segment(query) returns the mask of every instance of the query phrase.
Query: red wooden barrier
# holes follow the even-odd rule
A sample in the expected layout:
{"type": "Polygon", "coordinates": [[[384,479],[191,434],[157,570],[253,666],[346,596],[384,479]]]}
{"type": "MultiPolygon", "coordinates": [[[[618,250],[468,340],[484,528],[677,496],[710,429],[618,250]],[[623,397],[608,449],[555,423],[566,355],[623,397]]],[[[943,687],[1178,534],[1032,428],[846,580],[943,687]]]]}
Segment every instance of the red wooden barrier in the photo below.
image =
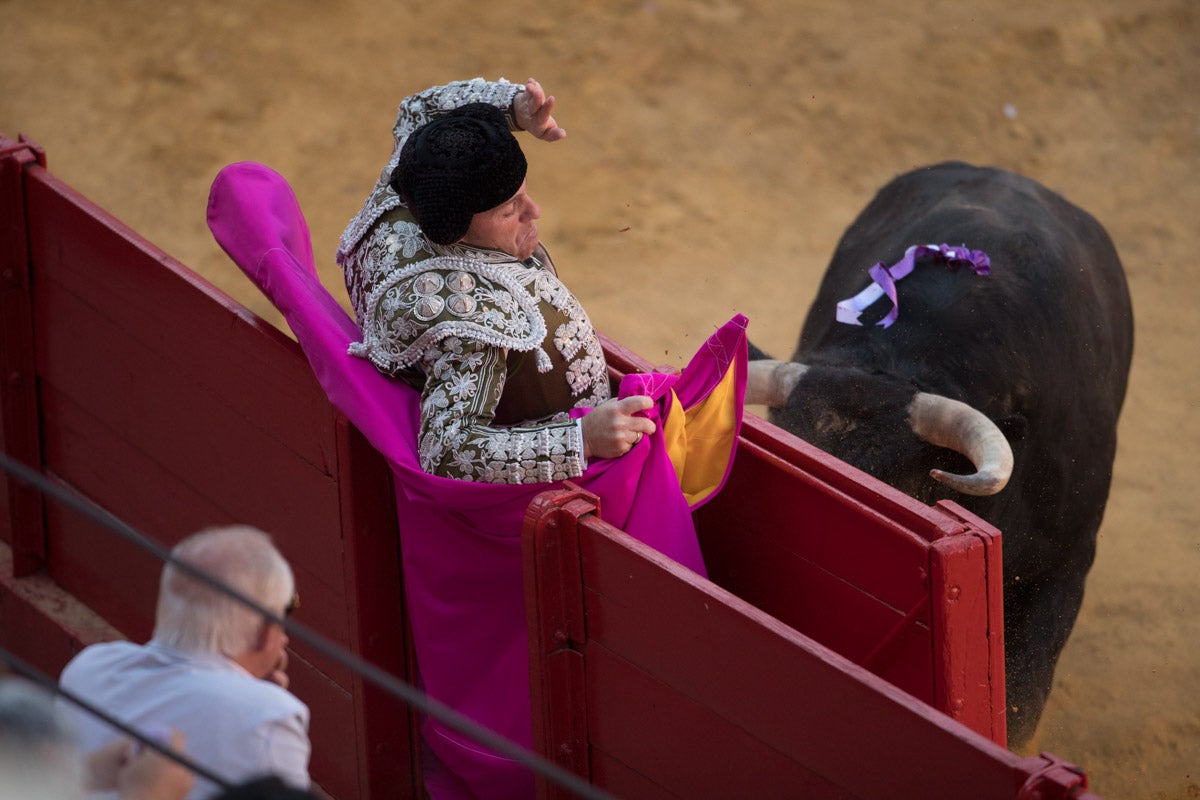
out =
{"type": "MultiPolygon", "coordinates": [[[[293,566],[303,601],[297,619],[395,675],[409,676],[393,488],[387,464],[330,405],[296,344],[59,181],[44,168],[34,147],[0,138],[0,307],[4,326],[0,350],[3,450],[169,546],[202,527],[233,522],[251,523],[271,533],[293,566]]],[[[414,724],[409,710],[302,643],[295,643],[291,688],[312,707],[313,777],[337,798],[412,797],[418,792],[414,724]]],[[[16,578],[38,571],[133,640],[145,640],[151,632],[160,562],[96,524],[51,503],[42,517],[40,496],[9,483],[0,499],[16,578]]],[[[40,647],[40,667],[56,675],[75,645],[89,641],[71,622],[59,622],[58,645],[40,647]]],[[[35,631],[19,603],[0,605],[7,646],[30,653],[30,642],[7,638],[35,631]]],[[[36,631],[54,634],[54,625],[43,618],[36,631]]]]}
{"type": "MultiPolygon", "coordinates": [[[[535,741],[545,756],[622,798],[804,797],[809,798],[1014,798],[1091,797],[1079,771],[1051,756],[1022,759],[716,585],[665,558],[599,519],[593,495],[571,488],[540,495],[527,514],[524,539],[535,741]]],[[[565,796],[553,787],[539,783],[539,798],[565,796]]]]}
{"type": "MultiPolygon", "coordinates": [[[[35,375],[29,258],[24,210],[24,172],[27,165],[45,163],[44,152],[28,141],[14,142],[0,136],[0,445],[5,453],[32,464],[39,458],[37,389],[35,375]]],[[[0,505],[6,525],[0,534],[11,549],[14,574],[19,576],[29,574],[40,568],[45,557],[41,498],[39,494],[8,477],[0,483],[0,505]]]]}
{"type": "MultiPolygon", "coordinates": [[[[1006,744],[1005,721],[1001,539],[995,528],[950,501],[928,507],[756,417],[747,416],[730,480],[720,494],[697,512],[697,523],[710,579],[728,591],[1002,745],[1006,744]]],[[[620,371],[648,368],[639,358],[609,343],[611,358],[620,371]]]]}

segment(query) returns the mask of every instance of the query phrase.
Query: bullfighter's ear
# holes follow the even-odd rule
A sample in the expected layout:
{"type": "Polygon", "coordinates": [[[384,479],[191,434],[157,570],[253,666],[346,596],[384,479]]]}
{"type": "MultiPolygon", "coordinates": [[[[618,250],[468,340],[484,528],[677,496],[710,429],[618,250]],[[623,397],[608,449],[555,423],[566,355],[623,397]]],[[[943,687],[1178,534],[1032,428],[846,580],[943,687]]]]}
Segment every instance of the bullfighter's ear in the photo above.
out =
{"type": "Polygon", "coordinates": [[[760,349],[751,342],[748,341],[748,359],[752,361],[755,360],[773,360],[773,357],[760,349]]]}
{"type": "Polygon", "coordinates": [[[1028,424],[1027,418],[1019,414],[1013,414],[994,421],[1007,440],[1011,443],[1022,441],[1024,438],[1027,430],[1028,424]]]}

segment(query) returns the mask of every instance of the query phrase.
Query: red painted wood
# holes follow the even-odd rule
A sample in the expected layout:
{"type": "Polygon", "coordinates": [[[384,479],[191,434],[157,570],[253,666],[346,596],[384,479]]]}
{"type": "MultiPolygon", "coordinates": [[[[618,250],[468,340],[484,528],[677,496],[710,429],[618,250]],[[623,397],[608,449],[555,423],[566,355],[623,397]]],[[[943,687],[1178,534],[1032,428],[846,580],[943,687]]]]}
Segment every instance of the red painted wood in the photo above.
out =
{"type": "MultiPolygon", "coordinates": [[[[965,533],[965,521],[941,508],[929,508],[755,417],[747,418],[732,474],[722,493],[695,515],[711,580],[724,588],[858,664],[871,659],[870,670],[918,698],[944,710],[969,708],[975,730],[994,737],[994,718],[1002,713],[1003,673],[980,664],[977,674],[985,676],[981,689],[968,700],[960,693],[950,698],[941,672],[968,659],[985,661],[996,653],[986,640],[963,637],[935,640],[931,631],[930,564],[933,543],[965,533]],[[964,649],[968,641],[977,649],[964,649]]],[[[645,362],[616,346],[615,369],[646,369],[645,362]]]]}
{"type": "MultiPolygon", "coordinates": [[[[640,788],[635,782],[603,786],[617,796],[655,798],[666,792],[687,798],[773,797],[804,797],[843,798],[852,797],[755,731],[727,718],[707,703],[653,677],[650,673],[598,644],[587,648],[587,682],[589,690],[589,730],[594,750],[638,777],[648,786],[640,788]]],[[[771,702],[783,713],[798,711],[797,705],[783,693],[771,702]]],[[[741,677],[726,676],[729,692],[740,692],[741,677]]]]}
{"type": "Polygon", "coordinates": [[[925,543],[911,538],[887,520],[873,519],[868,510],[814,486],[806,487],[758,463],[739,459],[729,490],[701,510],[699,530],[709,572],[712,580],[791,625],[855,659],[871,650],[870,638],[890,630],[894,616],[908,610],[923,594],[927,558],[925,543]],[[854,619],[855,627],[846,628],[845,620],[854,619]],[[774,499],[788,497],[786,504],[774,499]]]}
{"type": "MultiPolygon", "coordinates": [[[[300,593],[309,600],[302,608],[302,616],[343,644],[347,639],[340,561],[336,484],[302,464],[298,470],[288,470],[296,463],[270,458],[279,451],[267,446],[253,451],[262,461],[244,460],[242,466],[266,465],[272,468],[272,480],[259,482],[254,493],[241,487],[242,502],[225,494],[233,467],[221,472],[191,469],[201,458],[184,442],[166,445],[170,450],[149,453],[137,427],[121,435],[92,415],[94,406],[84,409],[63,399],[48,384],[42,395],[46,429],[46,460],[51,470],[110,512],[169,548],[187,535],[206,526],[238,522],[254,524],[271,533],[293,567],[300,593]],[[185,466],[182,470],[171,469],[175,459],[185,466]]],[[[65,588],[96,607],[119,628],[136,638],[152,626],[153,605],[108,590],[116,575],[133,582],[124,546],[113,544],[114,534],[101,531],[95,536],[71,532],[93,529],[76,515],[54,514],[50,526],[49,571],[65,588]],[[115,604],[127,604],[134,599],[133,613],[119,612],[115,604]]],[[[152,599],[156,591],[158,562],[148,561],[140,565],[147,573],[141,580],[152,599]]]]}
{"type": "Polygon", "coordinates": [[[310,710],[310,738],[312,746],[309,768],[311,777],[335,798],[366,797],[359,790],[360,772],[356,753],[361,745],[361,731],[353,713],[353,702],[349,688],[315,668],[301,656],[293,654],[289,666],[290,690],[307,704],[310,710]]]}
{"type": "Polygon", "coordinates": [[[953,503],[944,500],[938,507],[963,521],[967,528],[965,535],[945,538],[932,544],[931,565],[935,659],[940,665],[936,672],[935,705],[956,719],[1003,746],[1007,744],[1004,679],[1002,550],[999,530],[953,503]]]}
{"type": "MultiPolygon", "coordinates": [[[[38,285],[52,279],[110,320],[112,326],[153,352],[166,351],[180,366],[185,365],[223,404],[255,421],[270,438],[290,443],[301,458],[329,471],[332,421],[326,411],[328,405],[304,359],[278,357],[277,348],[299,352],[294,342],[59,181],[44,171],[32,169],[28,182],[31,251],[38,268],[38,285]]],[[[125,378],[149,384],[158,381],[158,374],[141,374],[130,378],[126,369],[125,378]]]]}
{"type": "Polygon", "coordinates": [[[0,579],[0,644],[16,653],[27,663],[56,680],[64,664],[87,644],[56,616],[28,602],[26,598],[13,591],[12,584],[0,579]]]}
{"type": "Polygon", "coordinates": [[[599,750],[593,750],[591,754],[592,772],[594,785],[606,787],[611,794],[624,800],[639,800],[643,798],[650,800],[688,800],[684,796],[676,793],[636,772],[620,761],[599,750]]]}
{"type": "MultiPolygon", "coordinates": [[[[346,613],[349,621],[350,648],[367,661],[415,686],[418,682],[404,600],[399,540],[396,534],[396,511],[391,469],[356,428],[340,415],[336,427],[338,438],[338,481],[341,493],[341,529],[346,542],[345,583],[349,589],[346,613]]],[[[414,710],[356,674],[350,682],[356,727],[354,756],[361,779],[357,795],[361,799],[415,797],[420,786],[418,717],[414,710]]]]}
{"type": "MultiPolygon", "coordinates": [[[[416,682],[404,612],[391,473],[383,459],[331,408],[297,345],[36,166],[21,174],[30,220],[29,252],[34,273],[32,333],[40,384],[47,470],[64,486],[77,490],[167,547],[203,526],[233,522],[252,523],[271,533],[294,568],[303,603],[296,619],[387,670],[416,682]]],[[[293,639],[292,688],[312,708],[313,777],[336,797],[411,797],[419,795],[415,713],[326,656],[293,639]]],[[[51,505],[45,527],[49,532],[48,568],[56,580],[136,640],[150,636],[160,563],[150,555],[124,544],[110,532],[64,508],[51,505]]]]}
{"type": "MultiPolygon", "coordinates": [[[[900,797],[1013,798],[1032,773],[1034,766],[719,588],[591,516],[579,521],[587,639],[572,644],[586,662],[586,702],[596,784],[610,789],[597,777],[616,780],[632,796],[653,796],[655,784],[687,797],[784,796],[887,798],[900,797]]],[[[535,707],[535,716],[553,715],[555,710],[535,707]]]]}
{"type": "MultiPolygon", "coordinates": [[[[157,596],[161,562],[145,551],[125,541],[101,525],[56,502],[48,502],[46,508],[46,525],[49,536],[48,564],[64,564],[63,571],[74,578],[66,583],[49,571],[50,577],[66,591],[79,599],[131,640],[146,641],[152,633],[154,608],[157,596]]],[[[48,477],[62,490],[79,495],[74,487],[51,472],[48,477]]]]}
{"type": "MultiPolygon", "coordinates": [[[[878,650],[880,644],[927,594],[929,536],[944,535],[944,525],[926,524],[923,517],[905,516],[922,524],[920,532],[907,528],[884,514],[897,508],[884,491],[854,498],[756,444],[743,442],[726,489],[698,513],[700,537],[711,579],[738,596],[857,663],[878,650]]],[[[923,700],[933,702],[932,645],[928,632],[929,616],[926,608],[877,656],[872,670],[923,700]]]]}
{"type": "MultiPolygon", "coordinates": [[[[345,644],[344,580],[338,536],[290,541],[294,530],[338,531],[338,488],[330,472],[335,444],[328,404],[294,343],[276,331],[248,321],[227,302],[214,303],[213,290],[129,233],[113,235],[120,226],[47,181],[40,191],[39,231],[71,229],[78,234],[66,240],[39,232],[32,250],[38,261],[39,362],[47,415],[55,415],[48,426],[47,459],[53,469],[123,518],[174,541],[203,526],[236,521],[258,525],[274,535],[291,562],[318,627],[345,644]]],[[[75,593],[91,596],[69,566],[82,563],[93,572],[110,560],[104,554],[73,546],[71,562],[51,562],[52,572],[75,593]]],[[[321,665],[344,682],[350,679],[346,671],[330,662],[321,665]]],[[[115,619],[122,630],[136,629],[137,620],[115,619]]],[[[317,664],[328,659],[311,653],[317,664]]]]}
{"type": "Polygon", "coordinates": [[[912,529],[886,515],[890,507],[882,490],[865,502],[783,460],[774,453],[750,442],[740,442],[737,457],[726,488],[699,512],[701,528],[707,536],[708,528],[738,532],[745,530],[768,538],[778,547],[823,566],[858,586],[870,587],[882,600],[900,608],[911,601],[911,585],[925,567],[926,532],[912,529]]]}
{"type": "Polygon", "coordinates": [[[938,665],[935,675],[936,704],[953,718],[982,732],[991,734],[990,685],[986,644],[988,635],[986,582],[978,578],[986,569],[984,546],[979,540],[968,535],[948,538],[936,544],[931,554],[931,568],[935,653],[938,665]]]}
{"type": "MultiPolygon", "coordinates": [[[[27,166],[44,162],[44,153],[29,141],[14,142],[0,135],[0,448],[11,457],[34,469],[41,469],[40,425],[34,357],[33,317],[26,222],[24,179],[27,166]]],[[[6,474],[0,482],[0,518],[5,521],[0,537],[11,546],[13,568],[16,576],[28,575],[41,568],[45,557],[43,506],[40,494],[6,474]]]]}
{"type": "MultiPolygon", "coordinates": [[[[594,515],[598,509],[595,497],[571,488],[539,495],[527,511],[526,532],[522,542],[530,660],[530,693],[532,707],[548,711],[534,718],[533,731],[534,750],[555,764],[585,778],[589,775],[583,659],[573,644],[586,638],[578,546],[578,518],[594,515]]],[[[560,788],[538,781],[538,798],[567,798],[573,796],[560,788]]]]}
{"type": "Polygon", "coordinates": [[[20,577],[14,575],[11,548],[0,542],[0,645],[13,652],[29,665],[54,679],[63,665],[84,646],[95,641],[118,639],[120,635],[92,611],[65,592],[43,573],[20,577]]]}
{"type": "Polygon", "coordinates": [[[749,413],[744,420],[742,435],[744,441],[767,450],[783,464],[807,473],[852,498],[863,502],[928,541],[958,531],[961,527],[924,504],[789,433],[749,413]]]}

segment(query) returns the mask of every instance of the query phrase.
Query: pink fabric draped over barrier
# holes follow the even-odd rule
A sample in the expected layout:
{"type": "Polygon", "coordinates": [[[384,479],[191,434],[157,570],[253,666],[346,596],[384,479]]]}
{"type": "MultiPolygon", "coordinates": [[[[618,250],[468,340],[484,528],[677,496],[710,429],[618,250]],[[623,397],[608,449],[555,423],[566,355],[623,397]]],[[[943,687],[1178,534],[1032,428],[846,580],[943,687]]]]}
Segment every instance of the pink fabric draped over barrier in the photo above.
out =
{"type": "MultiPolygon", "coordinates": [[[[427,475],[416,459],[420,394],[402,382],[380,374],[370,362],[348,355],[347,346],[361,338],[355,322],[318,280],[307,224],[291,189],[282,176],[261,164],[245,162],[227,165],[214,180],[208,204],[208,224],[219,244],[285,317],[332,404],[348,417],[388,461],[394,473],[406,593],[422,682],[429,695],[527,748],[532,742],[521,552],[521,524],[528,502],[553,484],[519,486],[471,483],[427,475]]],[[[730,447],[711,498],[729,470],[741,418],[746,376],[746,318],[738,315],[712,335],[678,376],[654,373],[625,376],[619,394],[648,394],[657,401],[648,414],[660,428],[619,459],[595,460],[575,483],[600,497],[603,519],[702,575],[705,571],[691,516],[692,508],[683,494],[662,433],[666,416],[700,405],[720,383],[733,381],[730,447]]],[[[423,737],[445,770],[426,770],[433,797],[532,797],[532,776],[521,766],[486,750],[433,720],[424,720],[423,737]]]]}

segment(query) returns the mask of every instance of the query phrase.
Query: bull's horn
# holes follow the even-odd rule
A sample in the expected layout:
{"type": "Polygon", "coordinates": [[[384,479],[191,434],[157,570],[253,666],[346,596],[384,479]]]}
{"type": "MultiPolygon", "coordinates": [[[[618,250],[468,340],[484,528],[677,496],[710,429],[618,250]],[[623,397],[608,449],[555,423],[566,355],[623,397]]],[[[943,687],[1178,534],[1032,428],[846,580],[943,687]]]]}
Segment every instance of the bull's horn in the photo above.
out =
{"type": "Polygon", "coordinates": [[[932,444],[954,450],[967,457],[975,465],[976,473],[968,476],[931,470],[931,477],[962,493],[980,496],[995,494],[1007,484],[1013,470],[1013,457],[1011,447],[1001,431],[986,415],[966,404],[943,396],[921,392],[914,397],[909,410],[912,430],[922,439],[932,444]]]}
{"type": "Polygon", "coordinates": [[[769,407],[782,407],[790,396],[801,376],[807,368],[804,364],[766,359],[749,361],[748,366],[748,375],[745,399],[745,405],[765,405],[769,407]]]}

